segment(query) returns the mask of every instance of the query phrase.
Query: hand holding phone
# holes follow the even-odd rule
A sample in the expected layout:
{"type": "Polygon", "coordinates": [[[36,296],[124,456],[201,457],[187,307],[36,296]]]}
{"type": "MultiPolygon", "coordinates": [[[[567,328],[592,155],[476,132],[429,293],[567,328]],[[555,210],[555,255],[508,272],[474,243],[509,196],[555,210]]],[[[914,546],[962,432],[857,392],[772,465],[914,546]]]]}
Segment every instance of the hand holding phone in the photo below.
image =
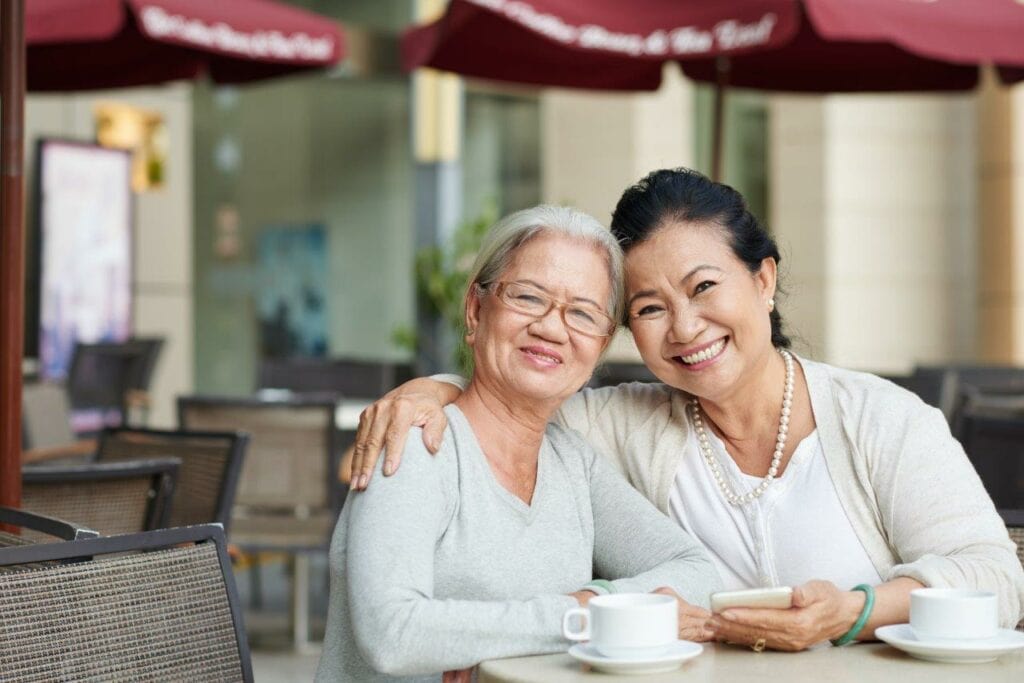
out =
{"type": "Polygon", "coordinates": [[[711,595],[710,600],[711,612],[717,613],[732,607],[766,608],[789,609],[792,605],[792,597],[793,589],[789,587],[772,587],[718,592],[711,595]]]}

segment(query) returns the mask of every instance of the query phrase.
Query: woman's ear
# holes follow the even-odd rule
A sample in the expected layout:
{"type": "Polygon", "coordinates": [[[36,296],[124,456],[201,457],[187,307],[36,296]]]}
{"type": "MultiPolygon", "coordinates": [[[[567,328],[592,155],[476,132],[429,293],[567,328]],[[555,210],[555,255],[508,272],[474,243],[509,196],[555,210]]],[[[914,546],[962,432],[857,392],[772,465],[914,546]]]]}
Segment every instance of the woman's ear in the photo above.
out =
{"type": "Polygon", "coordinates": [[[759,271],[754,276],[762,298],[766,305],[773,308],[777,281],[777,264],[774,258],[767,257],[762,260],[759,271]]]}
{"type": "Polygon", "coordinates": [[[464,306],[464,320],[466,328],[465,340],[467,345],[471,347],[474,345],[475,335],[476,329],[479,323],[479,319],[481,300],[479,284],[474,283],[468,288],[465,299],[464,306]]]}

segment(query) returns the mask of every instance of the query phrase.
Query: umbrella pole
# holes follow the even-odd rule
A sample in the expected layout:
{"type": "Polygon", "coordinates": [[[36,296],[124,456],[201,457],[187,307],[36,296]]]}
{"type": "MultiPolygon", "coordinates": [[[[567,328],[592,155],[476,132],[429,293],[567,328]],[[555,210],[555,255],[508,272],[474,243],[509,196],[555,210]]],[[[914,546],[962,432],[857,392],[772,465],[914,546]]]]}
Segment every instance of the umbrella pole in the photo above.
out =
{"type": "Polygon", "coordinates": [[[0,48],[4,60],[0,77],[0,505],[19,507],[21,502],[21,412],[24,288],[24,224],[23,137],[25,84],[24,0],[0,0],[0,48]]]}
{"type": "Polygon", "coordinates": [[[721,182],[722,176],[723,131],[724,108],[726,91],[728,87],[729,65],[728,57],[721,56],[716,59],[716,82],[714,95],[713,114],[712,149],[712,181],[721,182]]]}

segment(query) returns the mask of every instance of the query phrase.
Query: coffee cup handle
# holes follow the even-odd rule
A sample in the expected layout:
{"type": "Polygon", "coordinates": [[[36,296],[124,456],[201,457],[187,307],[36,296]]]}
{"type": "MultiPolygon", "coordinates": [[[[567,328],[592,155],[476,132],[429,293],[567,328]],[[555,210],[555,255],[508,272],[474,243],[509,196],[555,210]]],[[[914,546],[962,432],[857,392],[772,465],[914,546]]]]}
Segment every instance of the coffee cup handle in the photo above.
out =
{"type": "Polygon", "coordinates": [[[583,607],[578,607],[567,610],[563,617],[562,631],[565,638],[575,641],[583,641],[590,640],[591,636],[590,625],[590,614],[588,609],[583,607]],[[583,624],[583,628],[577,632],[570,629],[570,620],[575,616],[579,616],[583,624]]]}

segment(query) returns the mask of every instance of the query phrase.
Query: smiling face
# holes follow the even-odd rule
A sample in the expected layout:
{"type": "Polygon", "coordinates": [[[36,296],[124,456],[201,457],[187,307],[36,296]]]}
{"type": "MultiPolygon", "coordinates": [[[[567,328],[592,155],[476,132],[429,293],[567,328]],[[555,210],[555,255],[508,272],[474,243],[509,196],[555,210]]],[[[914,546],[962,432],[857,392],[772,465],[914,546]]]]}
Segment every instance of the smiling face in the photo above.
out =
{"type": "MultiPolygon", "coordinates": [[[[467,298],[466,319],[468,329],[467,342],[472,348],[475,364],[474,379],[492,387],[503,396],[543,402],[556,406],[587,382],[610,338],[589,336],[567,327],[557,306],[540,318],[513,310],[489,290],[473,290],[467,298]]],[[[600,248],[554,233],[541,233],[518,248],[510,265],[499,277],[500,282],[525,284],[558,301],[597,307],[606,312],[612,286],[608,273],[607,257],[600,248]]]]}
{"type": "Polygon", "coordinates": [[[758,273],[751,273],[746,264],[736,257],[727,241],[727,234],[720,226],[676,223],[662,226],[645,241],[633,247],[626,255],[626,287],[629,325],[643,360],[655,375],[667,384],[702,398],[714,401],[725,400],[744,390],[744,380],[773,356],[768,300],[775,294],[776,264],[770,257],[764,260],[758,273]]]}

